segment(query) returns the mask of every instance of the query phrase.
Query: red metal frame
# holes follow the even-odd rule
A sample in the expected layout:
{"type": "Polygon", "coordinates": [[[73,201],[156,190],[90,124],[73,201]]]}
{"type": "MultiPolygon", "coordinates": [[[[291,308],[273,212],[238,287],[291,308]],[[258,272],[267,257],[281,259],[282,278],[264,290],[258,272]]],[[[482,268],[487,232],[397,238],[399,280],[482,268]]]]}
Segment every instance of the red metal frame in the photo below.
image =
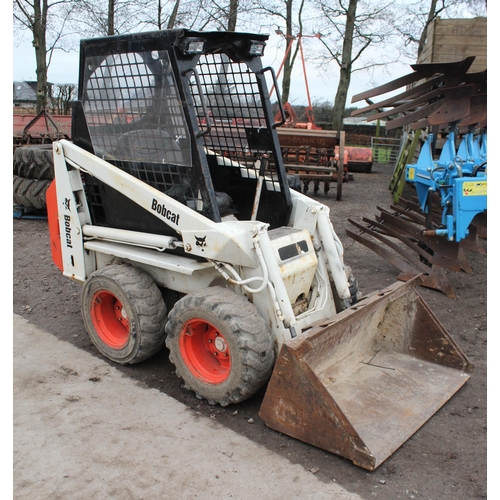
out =
{"type": "MultiPolygon", "coordinates": [[[[319,34],[308,36],[299,33],[296,37],[283,34],[286,39],[291,39],[285,52],[285,54],[276,76],[279,77],[293,45],[293,41],[297,38],[300,55],[302,64],[308,104],[305,113],[307,119],[307,123],[298,122],[298,118],[292,106],[289,102],[284,103],[285,112],[287,113],[287,123],[285,126],[289,127],[310,129],[315,130],[321,130],[321,128],[315,125],[312,103],[311,101],[308,82],[304,55],[302,42],[302,38],[318,38],[322,35],[319,34]]],[[[274,84],[271,90],[270,95],[272,95],[274,88],[274,84]]]]}

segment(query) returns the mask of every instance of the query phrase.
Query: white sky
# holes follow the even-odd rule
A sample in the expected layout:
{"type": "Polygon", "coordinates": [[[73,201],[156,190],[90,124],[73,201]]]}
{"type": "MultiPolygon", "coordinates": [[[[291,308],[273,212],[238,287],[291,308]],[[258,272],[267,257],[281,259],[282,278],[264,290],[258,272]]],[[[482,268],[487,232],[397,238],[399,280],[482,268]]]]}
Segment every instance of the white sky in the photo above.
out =
{"type": "MultiPolygon", "coordinates": [[[[338,66],[332,63],[328,69],[321,74],[317,71],[314,64],[307,62],[308,56],[315,48],[313,44],[320,44],[320,42],[313,39],[304,44],[307,79],[311,101],[329,101],[333,103],[338,83],[338,66]]],[[[26,33],[23,40],[13,39],[13,81],[36,81],[35,65],[35,53],[29,37],[26,33]]],[[[50,83],[78,83],[78,71],[79,55],[77,51],[69,52],[56,51],[53,56],[48,75],[50,83]]],[[[390,66],[390,72],[379,70],[374,80],[370,81],[370,76],[365,73],[353,73],[347,104],[349,106],[352,96],[370,88],[387,82],[411,71],[407,63],[390,66]]],[[[307,104],[307,95],[301,60],[297,55],[293,74],[290,100],[291,104],[307,104]]],[[[284,44],[282,38],[273,34],[267,44],[263,61],[264,66],[271,65],[277,74],[284,55],[283,49],[284,44]]],[[[363,102],[357,105],[362,106],[363,102]]]]}
{"type": "MultiPolygon", "coordinates": [[[[339,71],[338,67],[334,62],[322,67],[322,71],[318,72],[312,59],[315,51],[319,51],[322,47],[321,41],[311,38],[304,38],[303,43],[306,60],[306,68],[310,97],[312,102],[325,100],[333,102],[337,88],[339,71]]],[[[393,64],[387,67],[376,69],[372,75],[365,72],[353,72],[346,105],[350,106],[352,96],[366,90],[388,82],[411,71],[409,65],[415,61],[406,61],[400,64],[393,64]]],[[[28,31],[22,35],[23,40],[13,39],[13,81],[36,80],[35,67],[35,54],[28,31]]],[[[48,75],[49,81],[53,83],[77,83],[79,55],[77,50],[67,53],[60,51],[54,52],[48,75]]],[[[267,45],[263,63],[274,67],[277,73],[284,55],[284,38],[272,33],[267,45]]],[[[300,57],[297,57],[293,74],[290,100],[292,104],[307,104],[307,96],[300,57]]],[[[5,16],[0,22],[5,24],[4,29],[6,34],[11,29],[10,20],[6,10],[3,10],[5,16]]],[[[489,17],[495,16],[498,2],[490,2],[489,17]]],[[[372,60],[381,60],[380,53],[381,48],[373,48],[372,60]]],[[[357,104],[357,106],[364,106],[363,102],[357,104]]],[[[19,32],[12,36],[19,37],[19,32]]]]}

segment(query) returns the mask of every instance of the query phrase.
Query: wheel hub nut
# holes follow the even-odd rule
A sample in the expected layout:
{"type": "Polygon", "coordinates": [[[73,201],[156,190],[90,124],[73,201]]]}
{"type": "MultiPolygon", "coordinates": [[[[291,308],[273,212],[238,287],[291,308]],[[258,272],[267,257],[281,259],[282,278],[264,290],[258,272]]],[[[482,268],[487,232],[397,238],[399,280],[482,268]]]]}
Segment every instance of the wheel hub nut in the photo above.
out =
{"type": "Polygon", "coordinates": [[[227,348],[227,345],[224,339],[220,337],[217,337],[215,340],[215,346],[219,352],[225,352],[227,348]]]}

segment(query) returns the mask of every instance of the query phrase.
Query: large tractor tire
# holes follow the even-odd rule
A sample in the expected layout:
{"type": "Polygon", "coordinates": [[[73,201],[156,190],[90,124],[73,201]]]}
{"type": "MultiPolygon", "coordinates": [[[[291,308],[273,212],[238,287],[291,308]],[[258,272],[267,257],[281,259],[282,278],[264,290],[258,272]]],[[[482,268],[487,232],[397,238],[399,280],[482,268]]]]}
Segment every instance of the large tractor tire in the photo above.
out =
{"type": "Polygon", "coordinates": [[[53,153],[51,144],[45,144],[43,145],[23,146],[15,149],[13,160],[13,204],[27,209],[46,210],[46,192],[54,176],[53,153]]]}
{"type": "Polygon", "coordinates": [[[54,177],[54,169],[52,143],[42,145],[24,146],[16,148],[14,152],[13,167],[14,175],[29,179],[52,180],[54,177]]]}
{"type": "Polygon", "coordinates": [[[170,351],[170,360],[175,366],[178,377],[182,378],[186,389],[194,391],[198,398],[207,400],[209,404],[218,404],[225,406],[243,401],[257,392],[269,379],[274,365],[274,343],[264,320],[257,309],[246,297],[226,288],[214,286],[186,295],[176,303],[170,312],[166,328],[167,334],[166,344],[170,351]]]}
{"type": "Polygon", "coordinates": [[[165,336],[165,325],[167,318],[167,310],[160,291],[150,276],[142,270],[129,265],[110,265],[91,274],[84,284],[81,301],[84,324],[94,345],[107,358],[119,364],[133,364],[145,360],[156,353],[164,346],[165,336]]]}
{"type": "Polygon", "coordinates": [[[13,204],[29,209],[42,210],[46,209],[46,193],[51,181],[49,180],[42,180],[25,178],[14,175],[13,178],[13,204]]]}

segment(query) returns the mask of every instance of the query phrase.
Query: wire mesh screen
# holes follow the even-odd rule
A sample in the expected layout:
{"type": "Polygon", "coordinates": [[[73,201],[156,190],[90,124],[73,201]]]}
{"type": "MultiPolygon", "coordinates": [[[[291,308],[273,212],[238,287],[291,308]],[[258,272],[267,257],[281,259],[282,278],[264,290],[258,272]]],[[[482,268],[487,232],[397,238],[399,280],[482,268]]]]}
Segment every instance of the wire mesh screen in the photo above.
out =
{"type": "Polygon", "coordinates": [[[95,153],[155,188],[192,207],[202,211],[203,204],[199,198],[191,170],[192,161],[189,136],[178,91],[173,78],[169,56],[166,51],[152,51],[113,54],[106,57],[88,57],[86,61],[85,90],[83,101],[85,117],[95,153]]]}
{"type": "Polygon", "coordinates": [[[265,119],[257,77],[253,71],[243,62],[232,61],[226,54],[208,54],[201,57],[196,67],[198,82],[194,75],[190,81],[191,92],[193,96],[199,125],[202,132],[207,155],[217,155],[218,165],[232,165],[240,168],[242,177],[254,178],[262,155],[267,155],[269,160],[266,172],[266,185],[268,190],[279,190],[274,160],[271,135],[265,119]],[[201,94],[205,97],[205,107],[203,104],[201,94]]]}
{"type": "Polygon", "coordinates": [[[184,165],[190,165],[189,150],[180,142],[187,137],[187,131],[178,93],[172,77],[167,52],[128,53],[111,55],[103,59],[96,57],[87,58],[86,93],[84,100],[84,108],[88,127],[94,146],[118,160],[136,161],[151,161],[184,165]]]}

